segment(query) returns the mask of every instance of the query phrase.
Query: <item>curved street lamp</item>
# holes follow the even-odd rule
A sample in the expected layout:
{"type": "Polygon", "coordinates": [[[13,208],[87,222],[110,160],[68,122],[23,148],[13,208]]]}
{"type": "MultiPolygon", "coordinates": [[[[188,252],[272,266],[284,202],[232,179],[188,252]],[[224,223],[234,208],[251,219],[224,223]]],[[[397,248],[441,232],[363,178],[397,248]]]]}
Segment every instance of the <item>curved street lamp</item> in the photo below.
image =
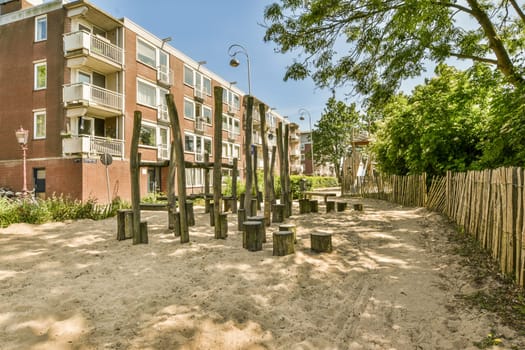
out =
{"type": "Polygon", "coordinates": [[[314,175],[314,151],[313,132],[311,120],[311,115],[309,111],[303,108],[302,108],[298,111],[300,115],[300,120],[303,121],[305,120],[304,115],[305,114],[309,115],[308,116],[310,132],[310,136],[311,146],[310,146],[312,170],[312,175],[314,175]]]}
{"type": "Polygon", "coordinates": [[[251,95],[251,88],[250,65],[250,61],[248,53],[246,49],[246,48],[241,45],[237,44],[232,44],[228,49],[228,53],[231,58],[230,63],[229,61],[230,66],[234,67],[238,67],[240,64],[239,60],[236,58],[237,54],[241,54],[245,55],[247,62],[248,87],[248,95],[252,96],[251,95]]]}

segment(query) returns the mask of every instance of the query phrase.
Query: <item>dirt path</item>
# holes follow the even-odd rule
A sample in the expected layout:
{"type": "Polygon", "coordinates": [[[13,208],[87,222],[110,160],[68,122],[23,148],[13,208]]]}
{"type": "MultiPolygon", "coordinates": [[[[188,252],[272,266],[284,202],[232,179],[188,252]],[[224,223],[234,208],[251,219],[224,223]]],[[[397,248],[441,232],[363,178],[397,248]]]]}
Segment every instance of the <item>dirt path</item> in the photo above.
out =
{"type": "Polygon", "coordinates": [[[278,225],[267,228],[269,240],[262,251],[253,253],[243,249],[241,237],[237,231],[235,214],[229,216],[229,237],[225,240],[215,240],[206,215],[197,214],[197,226],[190,228],[191,244],[181,245],[166,228],[166,214],[157,212],[142,213],[149,223],[150,245],[132,246],[130,241],[116,242],[116,219],[49,224],[38,226],[21,224],[0,230],[0,349],[339,349],[478,349],[473,343],[483,341],[493,329],[504,336],[501,349],[521,349],[525,341],[500,323],[494,315],[467,308],[456,296],[483,288],[473,283],[457,257],[451,254],[447,237],[453,230],[444,219],[423,209],[405,208],[380,201],[362,200],[365,211],[293,216],[290,221],[298,225],[298,241],[295,255],[272,257],[271,233],[278,225]],[[314,231],[333,232],[334,253],[316,254],[310,252],[309,234],[314,231]]]}

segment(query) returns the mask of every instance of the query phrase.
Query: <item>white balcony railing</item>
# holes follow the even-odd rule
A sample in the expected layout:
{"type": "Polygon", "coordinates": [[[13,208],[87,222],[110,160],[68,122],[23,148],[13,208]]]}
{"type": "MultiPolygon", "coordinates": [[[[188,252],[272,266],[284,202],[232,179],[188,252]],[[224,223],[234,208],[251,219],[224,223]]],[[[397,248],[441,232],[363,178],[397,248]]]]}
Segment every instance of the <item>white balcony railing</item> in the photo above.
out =
{"type": "Polygon", "coordinates": [[[195,156],[195,161],[198,162],[203,162],[204,160],[204,155],[201,153],[196,153],[195,156]]]}
{"type": "Polygon", "coordinates": [[[124,153],[124,141],[122,140],[100,137],[85,135],[80,135],[76,136],[73,136],[63,139],[63,154],[83,154],[96,155],[106,153],[113,155],[111,156],[123,157],[124,153]]]}
{"type": "Polygon", "coordinates": [[[170,86],[172,86],[174,81],[174,75],[173,70],[170,69],[166,66],[160,66],[158,67],[157,68],[157,80],[161,83],[170,86]]]}
{"type": "Polygon", "coordinates": [[[162,104],[158,106],[158,119],[165,122],[170,122],[168,109],[167,105],[164,105],[162,104]]]}
{"type": "Polygon", "coordinates": [[[122,110],[122,104],[123,98],[122,94],[95,86],[91,84],[83,83],[76,83],[64,85],[63,91],[64,103],[69,104],[67,103],[87,102],[91,105],[98,105],[117,110],[122,110]]]}
{"type": "Polygon", "coordinates": [[[195,86],[194,89],[194,95],[195,97],[200,99],[204,99],[205,93],[203,89],[199,87],[195,86]]]}
{"type": "Polygon", "coordinates": [[[160,144],[158,147],[158,158],[163,160],[171,158],[170,157],[169,150],[169,146],[160,144]]]}
{"type": "Polygon", "coordinates": [[[87,50],[89,54],[92,54],[100,56],[118,65],[123,65],[123,49],[113,44],[106,39],[89,33],[84,31],[78,31],[76,32],[68,33],[64,35],[64,50],[66,54],[73,51],[80,50],[87,50]]]}
{"type": "Polygon", "coordinates": [[[196,117],[195,122],[195,130],[198,131],[204,131],[204,121],[202,117],[196,117]]]}

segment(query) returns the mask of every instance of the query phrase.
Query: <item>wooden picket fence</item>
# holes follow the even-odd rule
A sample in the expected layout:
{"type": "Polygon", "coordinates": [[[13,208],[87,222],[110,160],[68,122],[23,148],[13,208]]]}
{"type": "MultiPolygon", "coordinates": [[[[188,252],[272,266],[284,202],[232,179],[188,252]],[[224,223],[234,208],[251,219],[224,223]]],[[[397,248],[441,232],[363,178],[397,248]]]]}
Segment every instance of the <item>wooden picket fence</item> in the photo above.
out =
{"type": "Polygon", "coordinates": [[[446,216],[457,224],[460,230],[473,236],[483,248],[490,252],[495,260],[499,262],[501,272],[515,280],[518,285],[525,288],[525,223],[524,219],[525,209],[525,169],[513,167],[458,173],[449,172],[443,177],[433,178],[428,187],[425,175],[393,176],[379,176],[365,179],[357,187],[360,194],[365,197],[382,199],[408,206],[423,206],[446,216]]]}

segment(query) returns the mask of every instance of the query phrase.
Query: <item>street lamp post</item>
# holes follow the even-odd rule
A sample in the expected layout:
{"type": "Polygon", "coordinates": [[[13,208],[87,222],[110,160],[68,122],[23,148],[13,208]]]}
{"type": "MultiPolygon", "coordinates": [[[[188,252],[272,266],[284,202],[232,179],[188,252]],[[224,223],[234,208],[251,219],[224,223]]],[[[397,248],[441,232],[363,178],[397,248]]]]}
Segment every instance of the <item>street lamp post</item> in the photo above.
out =
{"type": "Polygon", "coordinates": [[[311,144],[310,149],[311,157],[312,175],[314,175],[314,168],[315,170],[314,161],[314,149],[313,132],[311,120],[311,115],[309,111],[303,108],[299,109],[300,116],[300,120],[303,121],[305,120],[304,115],[305,114],[309,115],[308,116],[310,132],[310,138],[311,144]]]}
{"type": "Polygon", "coordinates": [[[238,67],[241,63],[237,60],[236,55],[240,53],[244,54],[247,60],[247,65],[248,87],[248,95],[252,96],[251,95],[251,86],[250,65],[250,61],[248,53],[246,49],[246,48],[241,45],[237,44],[232,44],[228,49],[228,53],[231,58],[230,63],[229,61],[230,66],[234,67],[238,67]]]}
{"type": "Polygon", "coordinates": [[[27,191],[26,170],[26,152],[28,148],[27,146],[28,136],[28,130],[23,129],[21,125],[20,129],[16,130],[15,133],[18,142],[23,152],[23,186],[22,191],[24,196],[27,194],[28,190],[27,191]]]}

